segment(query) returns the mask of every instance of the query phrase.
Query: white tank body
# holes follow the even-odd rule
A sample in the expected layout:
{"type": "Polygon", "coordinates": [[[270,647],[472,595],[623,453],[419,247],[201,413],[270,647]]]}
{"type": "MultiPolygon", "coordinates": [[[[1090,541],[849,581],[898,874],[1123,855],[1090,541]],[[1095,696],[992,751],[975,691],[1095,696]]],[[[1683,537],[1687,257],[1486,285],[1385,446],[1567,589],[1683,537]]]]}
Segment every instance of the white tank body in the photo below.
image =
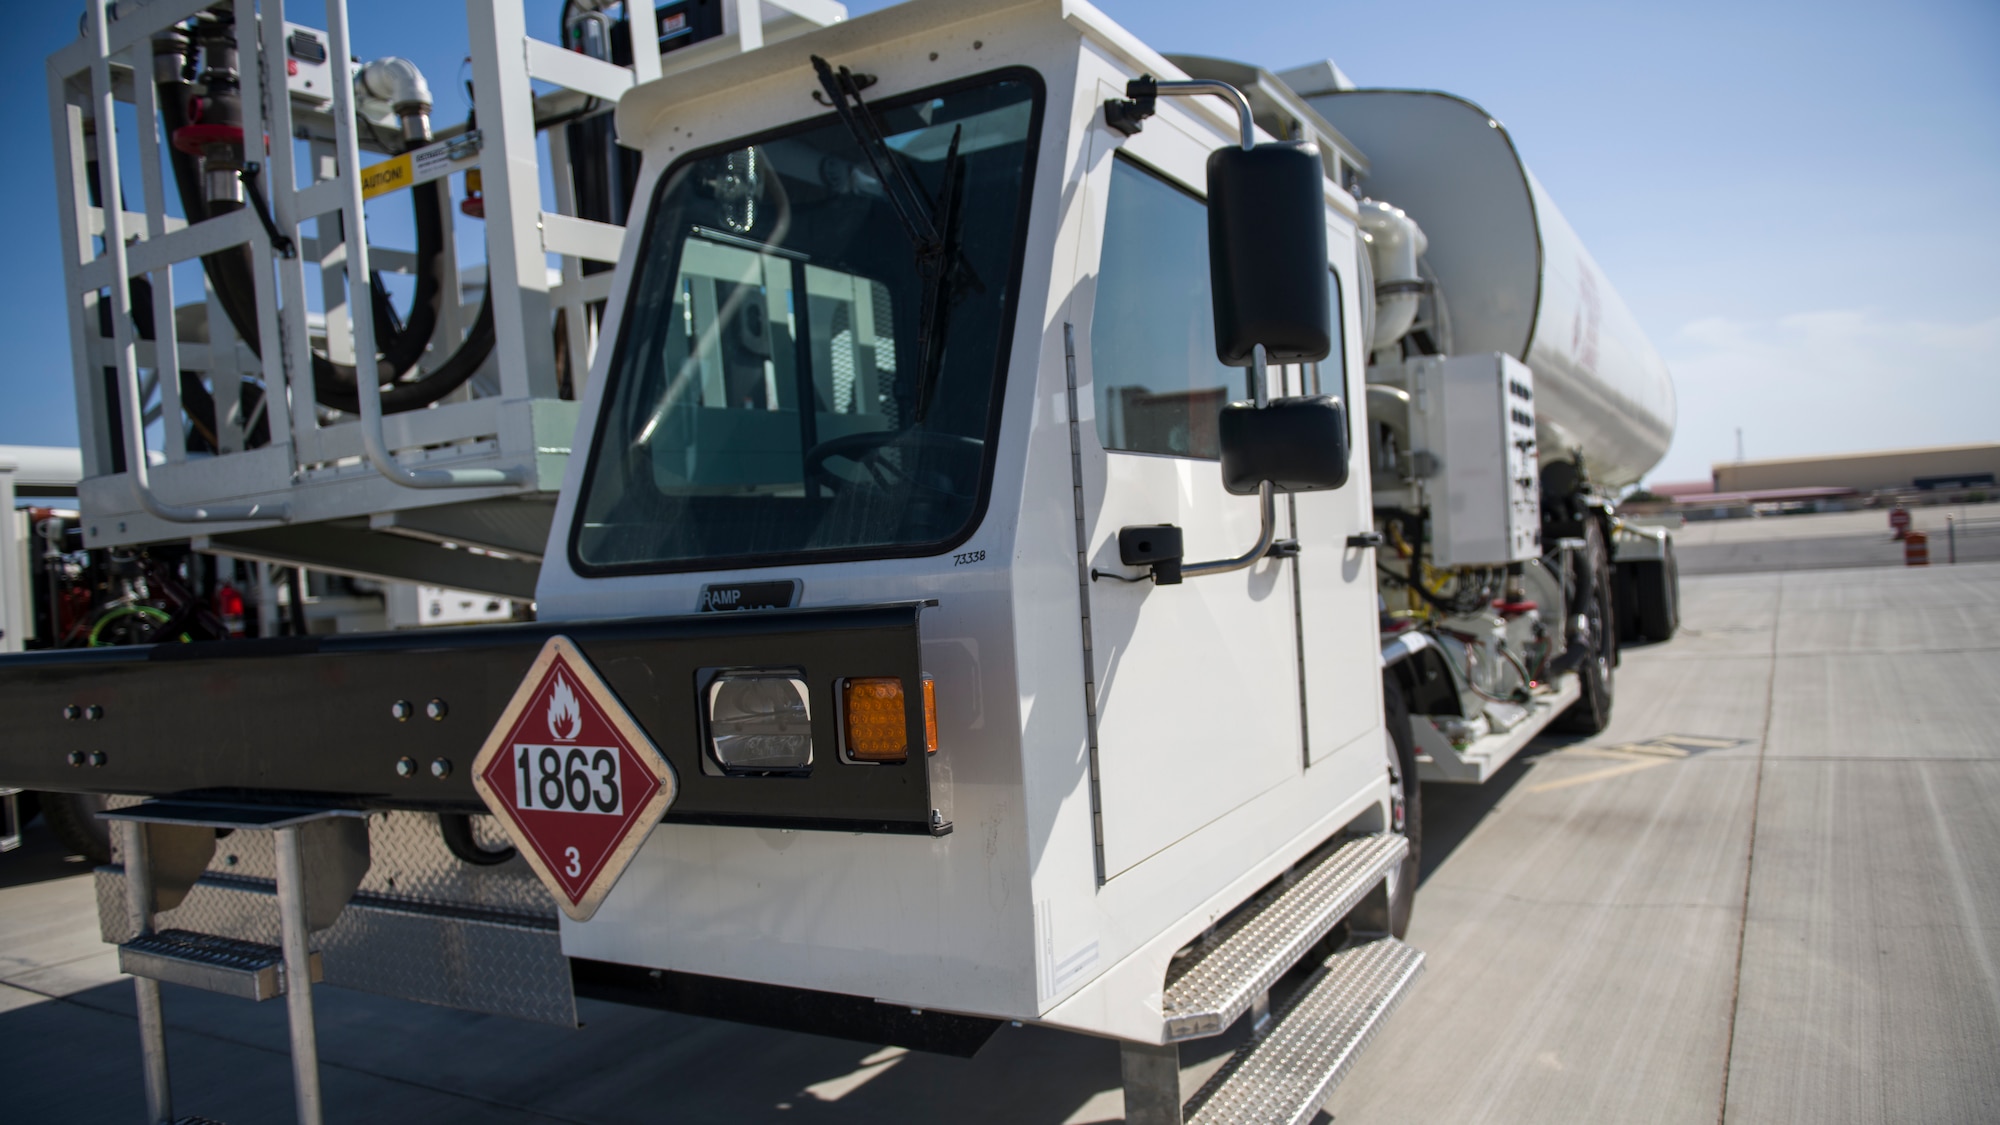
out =
{"type": "Polygon", "coordinates": [[[1503,352],[1528,364],[1535,377],[1538,440],[1543,463],[1579,455],[1592,482],[1610,489],[1634,483],[1662,459],[1676,423],[1671,375],[1637,322],[1555,205],[1520,160],[1505,130],[1481,108],[1456,96],[1424,91],[1300,89],[1312,107],[1366,155],[1371,169],[1360,190],[1406,211],[1429,237],[1426,261],[1445,297],[1451,354],[1503,352]]]}

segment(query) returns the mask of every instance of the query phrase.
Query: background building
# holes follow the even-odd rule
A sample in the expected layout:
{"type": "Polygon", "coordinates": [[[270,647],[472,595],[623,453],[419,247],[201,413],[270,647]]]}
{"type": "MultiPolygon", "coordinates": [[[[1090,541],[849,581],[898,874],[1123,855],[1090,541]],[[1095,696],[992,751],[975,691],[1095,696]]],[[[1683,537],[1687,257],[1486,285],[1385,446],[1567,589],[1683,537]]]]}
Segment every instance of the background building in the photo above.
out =
{"type": "Polygon", "coordinates": [[[1863,493],[1883,491],[1993,488],[2000,479],[2000,442],[1810,457],[1718,463],[1712,467],[1712,492],[1763,492],[1782,489],[1841,488],[1863,493]]]}

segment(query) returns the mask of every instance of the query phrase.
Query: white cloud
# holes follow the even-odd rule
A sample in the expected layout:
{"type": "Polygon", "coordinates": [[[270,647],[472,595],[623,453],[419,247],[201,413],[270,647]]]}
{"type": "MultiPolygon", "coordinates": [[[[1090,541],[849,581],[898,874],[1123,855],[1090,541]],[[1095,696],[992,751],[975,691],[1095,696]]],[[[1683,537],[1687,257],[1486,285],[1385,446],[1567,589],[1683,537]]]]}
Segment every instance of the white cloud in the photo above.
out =
{"type": "Polygon", "coordinates": [[[1676,384],[1679,420],[1673,447],[1648,479],[1660,482],[1707,479],[1712,463],[1735,458],[1735,428],[1743,428],[1745,455],[1752,459],[2000,440],[2000,316],[1962,322],[1898,319],[1871,308],[1800,313],[1762,322],[1708,317],[1685,324],[1664,350],[1676,384]]]}

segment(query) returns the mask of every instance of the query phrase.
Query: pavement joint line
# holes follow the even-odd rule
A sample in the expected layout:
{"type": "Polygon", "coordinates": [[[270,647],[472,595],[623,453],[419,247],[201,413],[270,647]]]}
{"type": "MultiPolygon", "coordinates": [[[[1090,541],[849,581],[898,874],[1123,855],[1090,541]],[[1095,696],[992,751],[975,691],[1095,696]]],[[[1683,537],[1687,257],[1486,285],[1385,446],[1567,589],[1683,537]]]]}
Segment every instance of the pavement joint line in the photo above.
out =
{"type": "MultiPolygon", "coordinates": [[[[593,1125],[588,1119],[565,1116],[537,1108],[425,1083],[328,1059],[322,1054],[319,1060],[320,1068],[340,1071],[494,1108],[527,1114],[568,1125],[593,1125]]],[[[176,1033],[279,1057],[290,1058],[290,1050],[226,1036],[197,1026],[189,1025],[169,1018],[168,1029],[176,1033]]],[[[136,1023],[135,1017],[121,1009],[79,999],[80,994],[60,995],[30,986],[12,982],[0,982],[18,990],[42,997],[49,1002],[65,1004],[123,1021],[136,1023]]]]}
{"type": "Polygon", "coordinates": [[[1761,807],[1761,786],[1775,711],[1775,693],[1777,678],[1777,639],[1782,623],[1783,603],[1786,583],[1784,574],[1780,572],[1777,579],[1772,613],[1771,650],[1762,732],[1757,742],[1757,765],[1751,798],[1751,818],[1744,870],[1744,888],[1739,919],[1737,948],[1732,980],[1728,1023],[1723,1055],[1723,1070],[1717,1110],[1717,1125],[1726,1125],[1729,1087],[1742,988],[1742,978],[1757,838],[1761,807]]]}
{"type": "Polygon", "coordinates": [[[1752,654],[1661,653],[1649,657],[1649,661],[1663,663],[1688,663],[1697,662],[1709,664],[1729,660],[1766,660],[1771,659],[1904,657],[1913,656],[1980,655],[2000,652],[2000,646],[1990,646],[1954,648],[1931,648],[1913,646],[1897,648],[1865,649],[1815,649],[1781,650],[1774,653],[1752,654]]]}
{"type": "Polygon", "coordinates": [[[2000,762],[2000,756],[1984,755],[1946,756],[1837,755],[1799,755],[1782,754],[1771,757],[1772,764],[1816,762],[1871,762],[1887,764],[1925,763],[1942,764],[1970,764],[2000,762]]]}
{"type": "Polygon", "coordinates": [[[1553,899],[1510,892],[1496,891],[1487,886],[1455,883],[1437,883],[1434,879],[1423,884],[1427,889],[1434,886],[1458,893],[1482,896],[1527,906],[1556,909],[1602,910],[1734,910],[1732,904],[1716,902],[1617,902],[1553,899]]]}
{"type": "MultiPolygon", "coordinates": [[[[34,972],[71,965],[94,958],[102,957],[115,950],[115,946],[105,944],[99,948],[83,954],[63,960],[55,961],[37,962],[25,965],[23,971],[34,972]]],[[[0,982],[12,983],[12,976],[0,976],[0,982]]]]}

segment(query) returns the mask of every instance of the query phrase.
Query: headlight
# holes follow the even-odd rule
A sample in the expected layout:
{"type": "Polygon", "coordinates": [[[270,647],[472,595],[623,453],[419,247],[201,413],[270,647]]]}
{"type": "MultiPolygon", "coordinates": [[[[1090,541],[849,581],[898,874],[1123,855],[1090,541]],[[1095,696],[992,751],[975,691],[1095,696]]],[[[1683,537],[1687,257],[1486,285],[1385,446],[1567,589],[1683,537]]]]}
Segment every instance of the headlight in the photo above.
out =
{"type": "Polygon", "coordinates": [[[709,743],[715,759],[728,770],[802,770],[812,765],[812,748],[809,697],[804,679],[780,671],[721,674],[709,685],[707,702],[709,743]]]}

